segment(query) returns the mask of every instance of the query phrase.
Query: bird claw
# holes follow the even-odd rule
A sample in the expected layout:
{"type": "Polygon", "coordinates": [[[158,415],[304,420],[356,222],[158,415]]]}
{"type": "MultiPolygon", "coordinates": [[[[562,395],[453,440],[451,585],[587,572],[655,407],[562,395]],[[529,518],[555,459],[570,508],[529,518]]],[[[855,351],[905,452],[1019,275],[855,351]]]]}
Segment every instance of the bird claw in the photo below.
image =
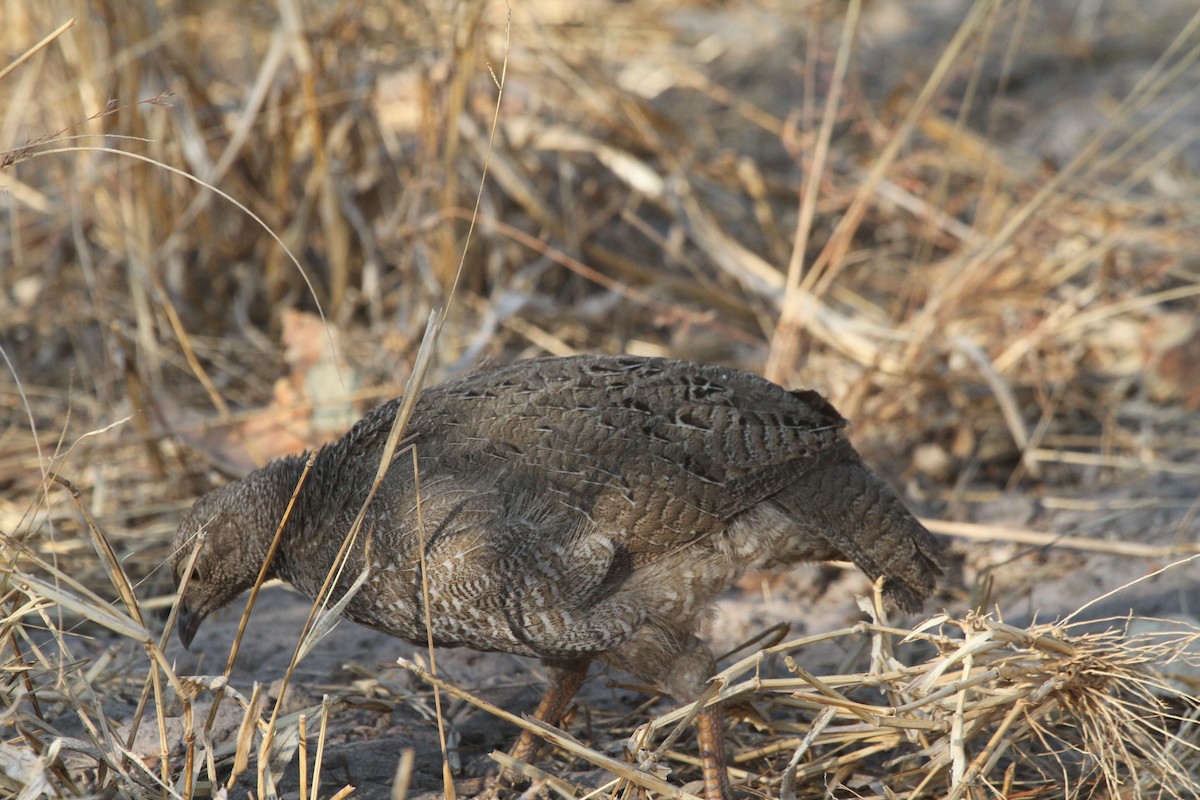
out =
{"type": "Polygon", "coordinates": [[[473,800],[502,800],[502,798],[532,798],[545,795],[544,788],[540,787],[529,779],[502,768],[500,772],[489,778],[485,779],[485,785],[483,789],[473,800]]]}

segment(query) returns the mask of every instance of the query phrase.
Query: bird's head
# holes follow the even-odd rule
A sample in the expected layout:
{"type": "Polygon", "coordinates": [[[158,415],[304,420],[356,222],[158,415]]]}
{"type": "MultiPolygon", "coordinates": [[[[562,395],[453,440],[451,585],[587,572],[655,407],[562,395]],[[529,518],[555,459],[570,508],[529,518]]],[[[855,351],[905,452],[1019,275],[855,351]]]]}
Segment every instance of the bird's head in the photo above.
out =
{"type": "MultiPolygon", "coordinates": [[[[253,585],[265,560],[294,483],[287,485],[285,462],[273,462],[262,469],[202,496],[186,514],[175,536],[172,560],[173,579],[177,590],[183,585],[179,598],[177,626],[180,640],[188,648],[202,622],[208,615],[226,605],[253,585]],[[195,559],[188,574],[188,566],[194,551],[195,559]]],[[[271,568],[266,577],[273,577],[275,570],[271,568]]]]}

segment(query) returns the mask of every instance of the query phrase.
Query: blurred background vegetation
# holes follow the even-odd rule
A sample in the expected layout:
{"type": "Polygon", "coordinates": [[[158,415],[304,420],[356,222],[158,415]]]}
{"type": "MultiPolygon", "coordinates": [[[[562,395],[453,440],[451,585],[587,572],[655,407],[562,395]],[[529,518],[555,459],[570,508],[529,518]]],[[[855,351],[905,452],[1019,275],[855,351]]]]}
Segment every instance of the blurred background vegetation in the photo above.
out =
{"type": "Polygon", "coordinates": [[[266,405],[287,366],[284,321],[291,312],[321,313],[340,333],[337,353],[383,395],[401,383],[429,309],[445,307],[461,260],[461,279],[440,350],[439,376],[491,361],[550,352],[632,351],[731,363],[829,393],[861,425],[899,422],[896,456],[922,444],[935,479],[959,474],[1003,486],[1057,462],[1050,449],[1133,456],[1174,442],[1179,415],[1200,408],[1196,345],[1195,62],[1186,3],[1163,3],[1133,26],[1121,3],[870,3],[840,49],[844,5],[822,3],[524,3],[512,8],[484,3],[283,3],[11,4],[4,7],[6,48],[15,55],[73,15],[76,25],[3,80],[6,143],[4,256],[5,452],[26,451],[31,419],[44,443],[135,417],[74,454],[76,472],[103,451],[138,436],[164,471],[178,454],[173,428],[186,413],[214,416],[266,405]],[[217,187],[246,210],[178,173],[217,187]],[[264,225],[298,256],[297,267],[264,225]]]}

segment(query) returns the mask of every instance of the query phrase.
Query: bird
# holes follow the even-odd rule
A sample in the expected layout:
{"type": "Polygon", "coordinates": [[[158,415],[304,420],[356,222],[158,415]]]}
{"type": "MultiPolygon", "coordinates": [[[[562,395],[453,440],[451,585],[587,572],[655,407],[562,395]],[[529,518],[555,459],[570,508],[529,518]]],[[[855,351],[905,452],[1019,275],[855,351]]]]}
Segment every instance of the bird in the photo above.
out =
{"type": "MultiPolygon", "coordinates": [[[[933,591],[941,569],[941,545],[857,453],[846,436],[847,421],[818,391],[788,389],[737,368],[649,357],[584,355],[530,359],[479,371],[423,390],[414,406],[405,436],[366,512],[333,594],[340,595],[361,574],[366,580],[341,611],[345,617],[412,643],[510,653],[542,659],[551,680],[533,716],[557,725],[593,661],[615,668],[684,703],[698,699],[716,668],[713,652],[697,631],[718,596],[748,570],[781,570],[808,561],[852,560],[902,609],[916,611],[933,591]]],[[[175,538],[172,564],[177,588],[197,551],[177,606],[178,634],[189,647],[204,619],[254,585],[282,520],[287,519],[265,574],[316,598],[369,494],[402,397],[371,410],[338,441],[320,448],[305,475],[307,454],[286,456],[200,497],[183,518],[175,538]]],[[[733,795],[725,764],[723,712],[713,703],[696,716],[706,800],[727,800],[733,795]]],[[[536,756],[542,740],[525,730],[509,752],[523,761],[536,756]]]]}

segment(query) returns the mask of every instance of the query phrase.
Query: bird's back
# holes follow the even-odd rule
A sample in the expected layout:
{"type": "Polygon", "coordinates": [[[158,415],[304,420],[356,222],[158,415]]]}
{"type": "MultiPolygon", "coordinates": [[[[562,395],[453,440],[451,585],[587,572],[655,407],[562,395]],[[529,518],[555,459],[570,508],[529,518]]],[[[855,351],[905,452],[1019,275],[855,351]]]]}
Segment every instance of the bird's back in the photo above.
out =
{"type": "MultiPolygon", "coordinates": [[[[601,524],[614,525],[625,532],[626,545],[638,553],[669,549],[728,523],[740,513],[773,495],[805,473],[853,456],[842,433],[844,419],[817,392],[791,392],[756,376],[728,368],[662,359],[592,356],[530,360],[478,373],[425,390],[408,429],[420,462],[438,463],[439,469],[482,476],[496,483],[538,487],[559,494],[601,524]]],[[[382,447],[399,400],[372,411],[347,437],[356,452],[382,447]]]]}

